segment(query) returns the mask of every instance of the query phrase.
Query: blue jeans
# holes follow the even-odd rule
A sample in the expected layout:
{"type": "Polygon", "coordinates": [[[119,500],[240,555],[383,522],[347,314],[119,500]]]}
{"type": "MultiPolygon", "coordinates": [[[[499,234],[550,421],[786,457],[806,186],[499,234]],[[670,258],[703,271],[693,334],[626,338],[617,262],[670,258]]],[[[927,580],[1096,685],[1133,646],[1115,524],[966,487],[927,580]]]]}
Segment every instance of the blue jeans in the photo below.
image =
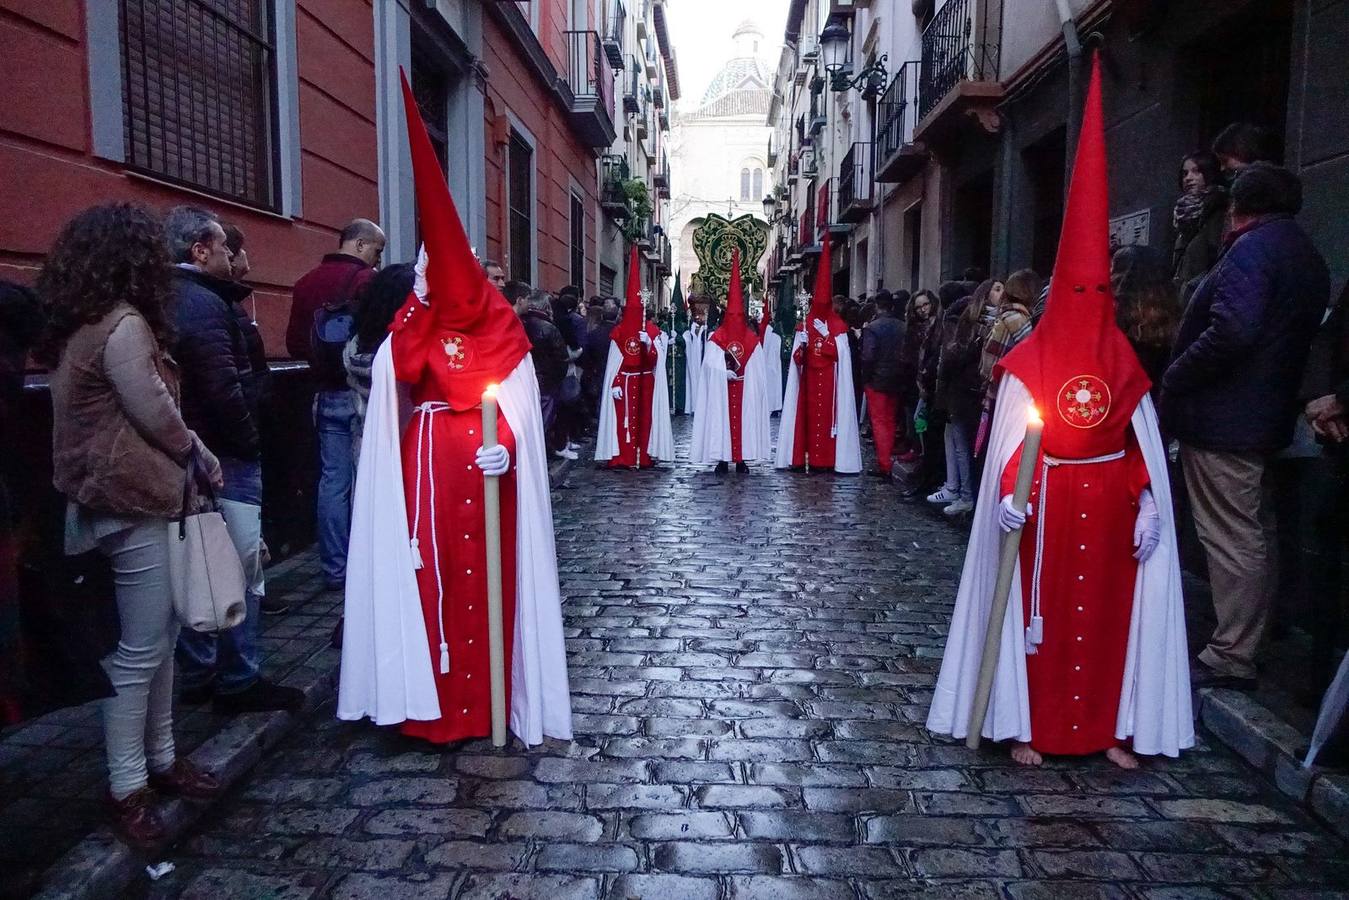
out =
{"type": "Polygon", "coordinates": [[[316,397],[314,411],[320,455],[320,473],[317,492],[317,532],[320,561],[324,577],[330,583],[343,581],[345,577],[355,463],[352,453],[352,433],[355,426],[355,408],[351,390],[319,392],[316,397]]]}
{"type": "Polygon", "coordinates": [[[246,586],[246,617],[242,623],[220,634],[205,634],[184,629],[179,634],[177,656],[181,673],[181,686],[188,690],[214,683],[217,694],[231,694],[246,690],[258,681],[260,656],[259,639],[260,602],[265,589],[261,560],[261,505],[222,499],[220,503],[229,533],[243,564],[246,586]]]}

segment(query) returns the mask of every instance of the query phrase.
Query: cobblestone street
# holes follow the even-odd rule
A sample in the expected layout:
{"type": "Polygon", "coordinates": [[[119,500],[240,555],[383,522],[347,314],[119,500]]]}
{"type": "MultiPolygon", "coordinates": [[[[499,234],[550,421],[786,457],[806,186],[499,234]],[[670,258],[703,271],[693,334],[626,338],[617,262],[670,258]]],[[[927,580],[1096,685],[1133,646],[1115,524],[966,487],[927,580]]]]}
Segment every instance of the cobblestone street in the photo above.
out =
{"type": "MultiPolygon", "coordinates": [[[[366,723],[340,723],[323,707],[173,853],[177,871],[154,885],[141,878],[140,896],[214,898],[644,898],[650,900],[930,897],[1349,897],[1346,847],[1231,754],[1208,741],[1179,760],[1145,760],[1142,772],[1124,774],[1101,759],[1053,762],[1038,770],[1014,768],[1001,747],[976,752],[932,740],[922,727],[962,558],[961,532],[874,479],[791,475],[759,466],[749,475],[717,477],[682,464],[673,471],[609,473],[580,465],[554,499],[570,655],[576,742],[498,753],[481,741],[445,753],[366,723]]],[[[681,454],[687,447],[688,422],[679,420],[681,454]]]]}

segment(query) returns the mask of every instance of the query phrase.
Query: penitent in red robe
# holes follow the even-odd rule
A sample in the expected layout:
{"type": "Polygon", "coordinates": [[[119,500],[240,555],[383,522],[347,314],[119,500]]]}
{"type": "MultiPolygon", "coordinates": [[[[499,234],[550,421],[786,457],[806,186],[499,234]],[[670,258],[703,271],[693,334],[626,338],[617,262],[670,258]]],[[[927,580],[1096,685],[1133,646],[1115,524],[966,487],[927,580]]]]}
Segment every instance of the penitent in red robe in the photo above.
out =
{"type": "Polygon", "coordinates": [[[833,336],[824,337],[814,330],[799,326],[808,336],[807,342],[795,350],[794,361],[801,368],[791,465],[795,467],[806,465],[818,469],[833,469],[836,463],[836,364],[838,360],[838,348],[833,336]]]}
{"type": "MultiPolygon", "coordinates": [[[[474,460],[481,443],[482,412],[480,406],[455,412],[444,400],[444,393],[421,359],[423,346],[430,342],[438,352],[442,343],[417,332],[432,325],[430,314],[420,314],[392,337],[395,368],[424,375],[410,387],[415,409],[401,440],[403,477],[409,528],[423,565],[416,573],[441,718],[427,721],[407,720],[400,727],[402,733],[440,744],[491,734],[485,533],[483,511],[484,477],[474,460]],[[440,646],[442,626],[449,653],[449,673],[442,673],[440,646]]],[[[498,413],[498,442],[507,448],[513,461],[510,470],[500,478],[503,624],[506,637],[504,671],[510,675],[516,604],[516,527],[515,440],[503,413],[498,413]]],[[[506,705],[510,708],[510,680],[508,676],[506,705]]]]}
{"type": "Polygon", "coordinates": [[[744,462],[742,438],[743,431],[742,420],[742,413],[745,384],[744,377],[744,365],[733,353],[725,352],[727,368],[737,376],[738,380],[727,381],[728,414],[732,462],[744,462]]]}
{"type": "MultiPolygon", "coordinates": [[[[1032,747],[1045,754],[1084,755],[1103,751],[1120,744],[1115,735],[1136,580],[1133,535],[1141,491],[1149,485],[1149,477],[1141,451],[1130,432],[1123,450],[1095,461],[1055,460],[1046,468],[1042,453],[1031,497],[1033,515],[1029,516],[1020,546],[1024,622],[1031,623],[1034,584],[1038,573],[1043,639],[1036,652],[1026,657],[1032,747]],[[1037,545],[1042,555],[1037,568],[1037,545]]],[[[1012,494],[1020,461],[1019,449],[1002,472],[1002,497],[1012,494]]]]}
{"type": "Polygon", "coordinates": [[[609,468],[631,468],[636,467],[647,468],[657,464],[648,451],[652,427],[652,399],[655,389],[655,369],[659,355],[654,342],[660,335],[659,328],[648,322],[644,329],[653,342],[646,346],[635,336],[624,341],[619,348],[622,354],[622,362],[610,388],[616,387],[622,389],[622,398],[611,399],[615,407],[619,453],[608,462],[609,468]]]}

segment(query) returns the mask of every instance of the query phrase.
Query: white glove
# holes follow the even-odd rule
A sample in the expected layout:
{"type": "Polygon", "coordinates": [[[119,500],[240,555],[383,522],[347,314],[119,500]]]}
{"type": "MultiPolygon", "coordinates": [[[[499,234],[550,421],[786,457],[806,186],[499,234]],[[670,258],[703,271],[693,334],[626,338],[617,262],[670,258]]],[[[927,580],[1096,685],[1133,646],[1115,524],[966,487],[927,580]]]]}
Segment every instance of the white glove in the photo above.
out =
{"type": "Polygon", "coordinates": [[[413,292],[425,304],[428,292],[428,285],[426,274],[429,258],[424,244],[421,245],[414,269],[415,274],[413,292]]]}
{"type": "Polygon", "coordinates": [[[650,335],[647,332],[643,331],[639,333],[639,338],[642,344],[647,347],[650,347],[652,342],[650,335]]]}
{"type": "Polygon", "coordinates": [[[623,399],[623,392],[622,388],[618,387],[613,387],[611,390],[611,395],[613,399],[619,400],[623,399]]]}
{"type": "Polygon", "coordinates": [[[498,444],[490,448],[478,447],[475,459],[475,463],[484,474],[490,476],[499,476],[505,474],[509,468],[510,462],[509,452],[504,445],[498,444]]]}
{"type": "Polygon", "coordinates": [[[1156,503],[1150,491],[1145,489],[1140,496],[1139,504],[1140,508],[1136,520],[1133,539],[1136,549],[1134,556],[1136,560],[1143,562],[1150,558],[1160,542],[1161,534],[1160,516],[1156,503]]]}
{"type": "Polygon", "coordinates": [[[828,326],[824,321],[817,318],[813,320],[812,325],[816,332],[822,336],[827,338],[829,335],[829,330],[828,326]]]}
{"type": "Polygon", "coordinates": [[[1002,498],[996,513],[996,518],[1000,528],[1005,534],[1024,527],[1028,516],[1033,514],[1032,504],[1028,503],[1024,512],[1017,510],[1013,504],[1013,499],[1010,494],[1002,498]]]}
{"type": "Polygon", "coordinates": [[[732,369],[727,369],[725,373],[727,381],[730,382],[741,380],[732,369]]]}

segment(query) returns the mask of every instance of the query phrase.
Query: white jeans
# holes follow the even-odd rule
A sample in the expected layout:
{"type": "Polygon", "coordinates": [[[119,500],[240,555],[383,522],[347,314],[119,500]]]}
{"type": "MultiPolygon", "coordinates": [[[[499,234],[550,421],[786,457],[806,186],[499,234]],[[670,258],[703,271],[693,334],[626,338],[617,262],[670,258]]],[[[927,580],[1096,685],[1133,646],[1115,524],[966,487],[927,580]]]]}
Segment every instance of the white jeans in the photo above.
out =
{"type": "Polygon", "coordinates": [[[168,768],[175,759],[172,713],[174,668],[173,651],[179,629],[170,594],[167,567],[168,521],[156,517],[99,538],[98,547],[109,560],[113,570],[121,634],[116,650],[102,661],[116,694],[102,703],[111,795],[120,799],[147,785],[147,766],[157,772],[168,768]]]}

